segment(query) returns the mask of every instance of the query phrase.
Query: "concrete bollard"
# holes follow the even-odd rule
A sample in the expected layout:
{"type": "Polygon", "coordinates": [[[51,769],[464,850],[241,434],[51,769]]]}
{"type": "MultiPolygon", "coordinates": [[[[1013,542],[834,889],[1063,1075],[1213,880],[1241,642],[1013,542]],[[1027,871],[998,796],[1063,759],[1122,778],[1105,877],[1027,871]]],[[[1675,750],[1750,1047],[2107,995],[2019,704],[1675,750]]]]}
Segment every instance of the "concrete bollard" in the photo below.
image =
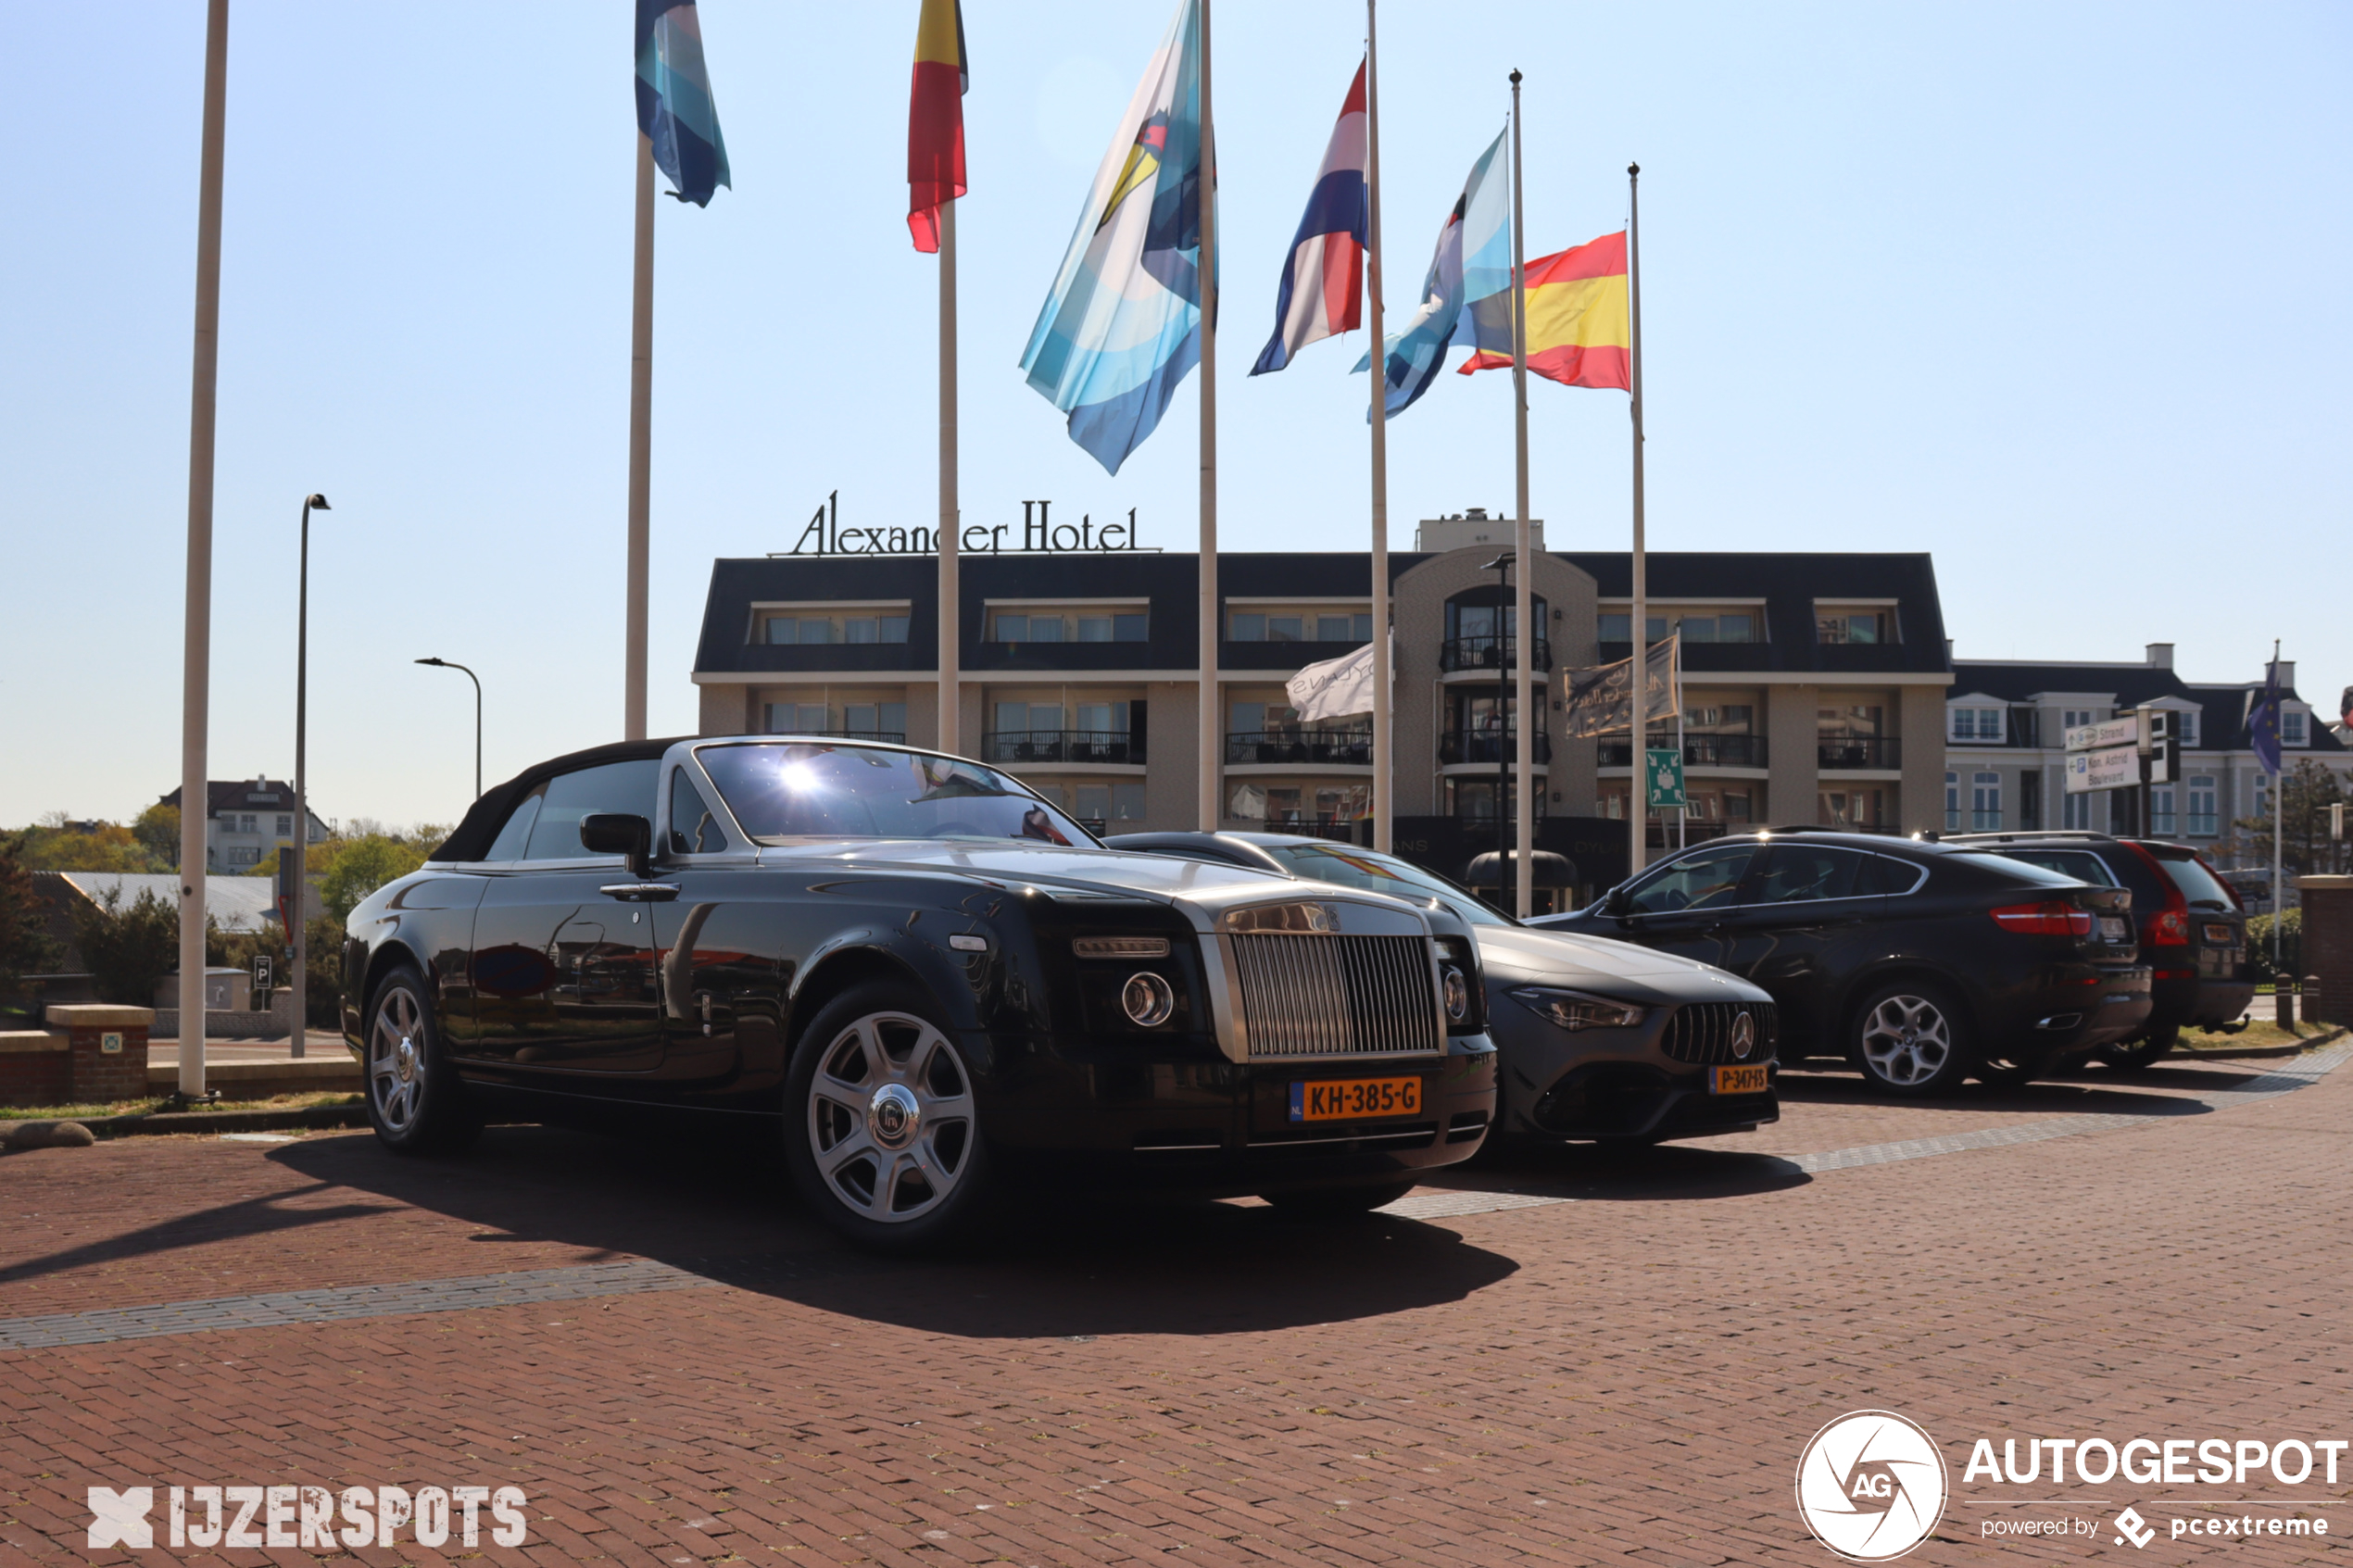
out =
{"type": "Polygon", "coordinates": [[[2284,1030],[2292,1030],[2295,1020],[2294,985],[2291,978],[2284,974],[2275,976],[2274,1003],[2276,1025],[2284,1030]]]}

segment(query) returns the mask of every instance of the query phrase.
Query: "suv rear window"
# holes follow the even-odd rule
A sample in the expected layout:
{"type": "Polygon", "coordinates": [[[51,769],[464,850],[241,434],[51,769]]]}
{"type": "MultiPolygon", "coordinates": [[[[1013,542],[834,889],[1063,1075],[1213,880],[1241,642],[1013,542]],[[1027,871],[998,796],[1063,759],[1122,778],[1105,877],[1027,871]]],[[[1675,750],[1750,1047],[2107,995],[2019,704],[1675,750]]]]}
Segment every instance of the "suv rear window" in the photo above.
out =
{"type": "Polygon", "coordinates": [[[2158,855],[2158,862],[2191,907],[2230,910],[2240,906],[2229,888],[2216,878],[2202,862],[2193,857],[2176,858],[2158,855]]]}
{"type": "MultiPolygon", "coordinates": [[[[2001,852],[1970,849],[1955,851],[1955,855],[1982,868],[1995,870],[2001,874],[2021,882],[2042,886],[2071,886],[2080,884],[2085,879],[2001,852]]],[[[2109,884],[2105,879],[2099,885],[2109,884]]]]}
{"type": "Polygon", "coordinates": [[[2000,851],[2008,858],[2043,868],[2095,886],[2121,885],[2111,869],[2097,856],[2090,852],[2079,850],[2027,849],[2000,851]]]}

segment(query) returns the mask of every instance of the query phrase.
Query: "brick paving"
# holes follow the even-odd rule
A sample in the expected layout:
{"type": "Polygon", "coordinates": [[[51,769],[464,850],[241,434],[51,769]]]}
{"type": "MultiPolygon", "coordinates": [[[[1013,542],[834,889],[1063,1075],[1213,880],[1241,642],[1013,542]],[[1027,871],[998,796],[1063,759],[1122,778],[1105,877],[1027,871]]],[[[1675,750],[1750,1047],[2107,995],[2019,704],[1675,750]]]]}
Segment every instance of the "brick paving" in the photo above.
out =
{"type": "MultiPolygon", "coordinates": [[[[2316,1561],[2353,1524],[2353,1461],[2334,1486],[1962,1486],[1971,1436],[2353,1437],[2346,1325],[2353,1070],[2260,1100],[2245,1095],[2280,1063],[2198,1064],[1912,1107],[1871,1103],[1850,1079],[1793,1073],[1784,1121],[1761,1132],[1629,1157],[1573,1148],[1473,1171],[1414,1196],[1425,1216],[1312,1226],[1250,1205],[1039,1206],[984,1261],[897,1263],[846,1254],[792,1210],[761,1150],[497,1128],[466,1159],[395,1162],[360,1134],[265,1146],[173,1137],[0,1160],[0,1316],[101,1311],[234,1296],[408,1286],[649,1262],[720,1284],[0,1352],[0,1562],[305,1562],[304,1549],[86,1549],[86,1485],[520,1486],[530,1498],[528,1543],[483,1554],[539,1562],[1529,1563],[1834,1562],[1805,1532],[1789,1499],[1796,1454],[1823,1422],[1855,1408],[1900,1410],[1939,1437],[1954,1468],[1955,1503],[1910,1562],[2013,1562],[2240,1553],[2267,1563],[2316,1561]],[[2144,1553],[2114,1543],[2104,1524],[2127,1500],[2154,1522],[2246,1499],[2246,1513],[2291,1498],[2341,1527],[2327,1539],[2156,1539],[2144,1553]],[[2071,1119],[2120,1118],[2111,1129],[1810,1173],[1799,1165],[1840,1151],[2071,1119]],[[1981,1542],[1982,1521],[2038,1512],[1991,1504],[2074,1493],[2101,1533],[2060,1541],[1981,1542]],[[1445,1201],[1512,1191],[1583,1199],[1446,1214],[1445,1201]]],[[[403,1541],[343,1554],[373,1563],[436,1558],[403,1541]]]]}

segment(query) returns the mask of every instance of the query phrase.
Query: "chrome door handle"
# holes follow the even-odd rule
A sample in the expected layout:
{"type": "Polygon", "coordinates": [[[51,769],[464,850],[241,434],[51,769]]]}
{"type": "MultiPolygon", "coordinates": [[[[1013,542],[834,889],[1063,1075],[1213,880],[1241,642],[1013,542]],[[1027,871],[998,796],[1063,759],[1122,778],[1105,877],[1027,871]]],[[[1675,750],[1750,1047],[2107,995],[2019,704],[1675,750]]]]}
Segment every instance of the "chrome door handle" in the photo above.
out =
{"type": "Polygon", "coordinates": [[[681,890],[677,884],[649,882],[603,885],[599,890],[604,896],[623,901],[643,902],[665,902],[676,899],[681,890]]]}

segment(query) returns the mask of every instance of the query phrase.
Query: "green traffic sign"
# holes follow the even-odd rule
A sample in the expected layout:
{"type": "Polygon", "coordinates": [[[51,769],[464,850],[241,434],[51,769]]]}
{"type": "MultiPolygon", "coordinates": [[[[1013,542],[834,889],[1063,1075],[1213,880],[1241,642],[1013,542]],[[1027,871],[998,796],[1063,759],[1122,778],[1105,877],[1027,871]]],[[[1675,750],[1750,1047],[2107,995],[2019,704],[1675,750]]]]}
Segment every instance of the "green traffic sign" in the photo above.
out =
{"type": "Polygon", "coordinates": [[[1647,805],[1654,809],[1683,808],[1687,805],[1681,753],[1679,748],[1652,748],[1645,751],[1647,805]]]}

